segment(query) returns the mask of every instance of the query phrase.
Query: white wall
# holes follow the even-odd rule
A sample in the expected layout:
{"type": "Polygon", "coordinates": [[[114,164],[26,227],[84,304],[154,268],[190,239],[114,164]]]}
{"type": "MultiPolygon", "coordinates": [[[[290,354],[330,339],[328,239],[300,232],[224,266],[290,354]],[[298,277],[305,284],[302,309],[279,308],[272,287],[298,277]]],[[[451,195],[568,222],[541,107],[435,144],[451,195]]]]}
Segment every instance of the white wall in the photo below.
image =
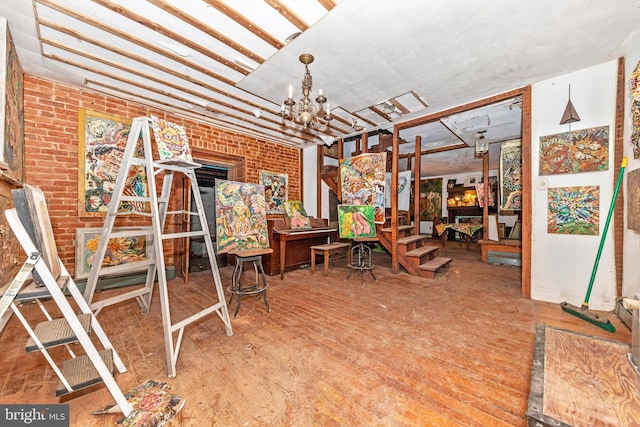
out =
{"type": "Polygon", "coordinates": [[[316,180],[317,176],[317,147],[313,145],[302,150],[303,162],[303,172],[302,170],[303,188],[302,201],[307,215],[315,217],[320,217],[317,212],[317,184],[316,180]]]}
{"type": "MultiPolygon", "coordinates": [[[[625,226],[624,237],[623,282],[622,296],[629,297],[633,297],[637,294],[640,294],[640,263],[638,257],[640,253],[640,233],[626,228],[627,207],[625,202],[625,226]]],[[[625,92],[625,116],[624,139],[624,152],[628,159],[627,172],[640,168],[640,159],[634,159],[633,150],[631,143],[632,123],[630,86],[629,79],[631,74],[640,60],[640,34],[637,33],[634,40],[630,43],[630,49],[626,52],[625,59],[625,79],[626,83],[625,92]]],[[[623,189],[627,195],[627,190],[626,175],[623,189]]]]}
{"type": "MultiPolygon", "coordinates": [[[[597,254],[613,192],[614,172],[613,154],[616,94],[617,60],[537,83],[532,86],[532,230],[531,293],[532,299],[557,303],[565,301],[578,306],[584,301],[597,254]],[[609,126],[609,167],[607,171],[539,176],[539,138],[543,136],[568,131],[570,126],[558,124],[567,104],[569,83],[571,87],[571,100],[582,121],[571,123],[571,130],[603,126],[609,126]],[[547,188],[595,185],[600,186],[600,232],[598,236],[547,234],[547,188]]],[[[589,302],[590,309],[598,310],[613,310],[615,306],[615,274],[613,228],[613,220],[606,237],[589,302]]]]}

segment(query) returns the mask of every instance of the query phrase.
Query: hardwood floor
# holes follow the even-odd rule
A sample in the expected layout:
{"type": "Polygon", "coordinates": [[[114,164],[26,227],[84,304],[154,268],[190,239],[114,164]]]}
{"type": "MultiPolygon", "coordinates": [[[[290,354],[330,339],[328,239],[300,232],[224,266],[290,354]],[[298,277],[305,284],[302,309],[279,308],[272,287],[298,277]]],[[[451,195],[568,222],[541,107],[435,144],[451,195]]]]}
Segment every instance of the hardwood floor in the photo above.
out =
{"type": "MultiPolygon", "coordinates": [[[[454,258],[446,275],[436,279],[415,278],[404,273],[391,274],[389,255],[375,253],[375,281],[366,274],[364,285],[355,273],[346,281],[347,268],[332,264],[327,278],[319,267],[314,274],[306,268],[287,273],[283,281],[277,276],[269,277],[268,298],[273,312],[266,313],[264,302],[254,297],[243,299],[237,318],[232,321],[234,336],[228,337],[219,318],[213,314],[186,328],[178,361],[176,378],[167,378],[158,293],[155,291],[150,315],[142,316],[137,302],[130,300],[105,309],[97,316],[129,370],[115,377],[123,392],[149,379],[166,382],[187,401],[181,413],[169,422],[169,426],[525,426],[536,323],[541,323],[629,343],[630,331],[611,313],[604,313],[618,330],[612,334],[562,311],[559,305],[520,298],[520,268],[481,264],[479,247],[472,244],[469,250],[452,241],[439,254],[454,258]]],[[[0,340],[3,356],[0,365],[0,403],[60,403],[54,392],[57,379],[40,353],[25,354],[26,333],[14,316],[0,340]]],[[[211,272],[192,273],[188,285],[179,278],[170,282],[172,322],[180,320],[212,302],[211,272]]],[[[70,405],[71,426],[112,426],[120,416],[89,414],[113,402],[104,385],[62,401],[70,405]]],[[[219,269],[225,288],[230,284],[231,266],[219,269]]],[[[40,314],[36,305],[22,307],[28,318],[40,314]]],[[[95,295],[97,300],[119,291],[110,290],[95,295]]]]}

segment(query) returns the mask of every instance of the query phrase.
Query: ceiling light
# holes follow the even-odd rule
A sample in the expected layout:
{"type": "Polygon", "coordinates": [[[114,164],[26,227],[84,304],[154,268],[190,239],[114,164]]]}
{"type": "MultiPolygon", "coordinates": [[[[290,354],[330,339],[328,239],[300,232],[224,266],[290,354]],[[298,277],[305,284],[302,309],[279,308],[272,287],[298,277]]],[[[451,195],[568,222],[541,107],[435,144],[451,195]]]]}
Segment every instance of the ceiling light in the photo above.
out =
{"type": "Polygon", "coordinates": [[[289,90],[288,97],[282,105],[280,114],[284,118],[299,123],[305,128],[313,127],[315,120],[322,118],[325,122],[329,122],[332,118],[330,112],[329,104],[321,89],[318,92],[318,96],[315,101],[317,105],[313,103],[309,97],[312,87],[312,77],[308,68],[308,64],[313,63],[314,57],[310,54],[302,54],[299,58],[300,62],[305,65],[305,72],[302,83],[302,98],[297,102],[293,100],[293,90],[292,85],[289,85],[289,90]],[[323,106],[326,101],[326,107],[323,106]]]}
{"type": "Polygon", "coordinates": [[[560,122],[560,124],[569,124],[573,122],[576,122],[581,120],[571,101],[570,94],[570,84],[569,86],[569,95],[568,102],[560,122]]]}
{"type": "Polygon", "coordinates": [[[476,155],[481,155],[488,152],[489,148],[489,141],[485,136],[486,130],[482,130],[478,132],[478,137],[476,138],[475,145],[475,151],[476,155]]]}
{"type": "Polygon", "coordinates": [[[252,110],[253,115],[257,118],[260,118],[262,113],[261,110],[257,109],[253,109],[255,110],[252,110]]]}

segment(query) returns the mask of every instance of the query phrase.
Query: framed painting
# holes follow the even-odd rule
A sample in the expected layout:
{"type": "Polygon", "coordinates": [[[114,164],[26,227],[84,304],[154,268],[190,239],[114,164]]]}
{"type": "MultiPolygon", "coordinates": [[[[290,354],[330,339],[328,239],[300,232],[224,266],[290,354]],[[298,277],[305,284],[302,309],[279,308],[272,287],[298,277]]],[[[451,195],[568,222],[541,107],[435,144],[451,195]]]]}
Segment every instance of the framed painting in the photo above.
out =
{"type": "Polygon", "coordinates": [[[501,210],[522,210],[522,155],[521,144],[518,140],[514,142],[508,142],[502,145],[500,156],[500,206],[501,210]]]}
{"type": "Polygon", "coordinates": [[[627,174],[627,228],[633,230],[640,232],[640,169],[636,169],[627,174]]]}
{"type": "Polygon", "coordinates": [[[260,182],[259,183],[265,187],[265,194],[266,210],[267,214],[281,214],[285,213],[284,208],[284,204],[288,198],[288,174],[271,172],[261,170],[259,178],[260,182]]]}
{"type": "Polygon", "coordinates": [[[2,46],[0,50],[0,83],[2,87],[0,99],[0,127],[1,131],[0,138],[0,178],[20,183],[24,182],[24,100],[23,73],[8,26],[7,21],[4,17],[0,17],[0,42],[2,46]]]}
{"type": "Polygon", "coordinates": [[[634,158],[636,159],[640,158],[640,61],[639,61],[630,77],[630,90],[632,98],[631,103],[632,129],[630,140],[633,147],[634,158]]]}
{"type": "Polygon", "coordinates": [[[376,230],[374,218],[374,207],[370,205],[338,205],[338,214],[339,232],[340,238],[376,237],[376,230]]]}
{"type": "MultiPolygon", "coordinates": [[[[133,236],[129,237],[118,237],[110,239],[103,262],[102,267],[108,267],[140,261],[147,259],[150,255],[150,248],[147,244],[147,236],[133,236]]],[[[76,233],[75,280],[88,278],[92,265],[94,256],[101,238],[102,228],[77,228],[76,233]]],[[[135,228],[133,227],[114,227],[113,232],[122,231],[135,228]]],[[[148,237],[152,237],[151,233],[148,237]]]]}
{"type": "Polygon", "coordinates": [[[284,204],[284,209],[288,218],[290,218],[291,228],[293,229],[308,228],[312,228],[310,221],[308,217],[305,209],[301,201],[286,201],[284,204]]]}
{"type": "Polygon", "coordinates": [[[608,170],[609,146],[609,126],[602,126],[540,137],[540,156],[539,175],[545,175],[599,171],[608,170]]]}
{"type": "Polygon", "coordinates": [[[341,160],[339,168],[339,181],[342,197],[343,204],[348,205],[369,205],[374,207],[374,212],[375,222],[382,224],[385,222],[385,186],[386,164],[386,152],[381,153],[368,153],[341,160]]]}
{"type": "Polygon", "coordinates": [[[548,234],[599,235],[599,186],[578,186],[576,187],[561,187],[548,189],[548,217],[547,215],[548,234]]]}
{"type": "Polygon", "coordinates": [[[185,127],[177,124],[171,123],[162,118],[151,115],[151,127],[152,127],[159,154],[161,160],[180,160],[190,162],[192,161],[192,155],[189,146],[185,127]]]}
{"type": "Polygon", "coordinates": [[[223,180],[216,180],[216,191],[215,195],[216,209],[216,237],[217,253],[225,253],[269,247],[269,243],[266,216],[266,205],[264,193],[264,186],[256,184],[223,180]]]}
{"type": "MultiPolygon", "coordinates": [[[[412,171],[410,170],[398,172],[398,187],[397,191],[398,199],[398,210],[403,211],[407,211],[410,209],[411,195],[411,177],[412,171]]],[[[390,209],[391,206],[391,192],[392,174],[387,171],[385,178],[385,206],[390,209]]]]}
{"type": "Polygon", "coordinates": [[[420,187],[419,202],[420,214],[419,219],[422,221],[433,221],[434,217],[442,217],[442,188],[443,178],[438,178],[434,179],[420,180],[420,187]]]}
{"type": "MultiPolygon", "coordinates": [[[[115,186],[121,163],[127,143],[131,124],[130,120],[116,116],[79,109],[78,120],[79,135],[78,142],[78,210],[79,216],[102,216],[106,214],[115,186]]],[[[137,165],[130,168],[123,193],[132,196],[147,196],[147,179],[144,166],[137,165]]],[[[122,202],[119,208],[119,212],[149,212],[148,202],[122,202]]],[[[140,143],[134,156],[142,156],[142,145],[140,143]]]]}

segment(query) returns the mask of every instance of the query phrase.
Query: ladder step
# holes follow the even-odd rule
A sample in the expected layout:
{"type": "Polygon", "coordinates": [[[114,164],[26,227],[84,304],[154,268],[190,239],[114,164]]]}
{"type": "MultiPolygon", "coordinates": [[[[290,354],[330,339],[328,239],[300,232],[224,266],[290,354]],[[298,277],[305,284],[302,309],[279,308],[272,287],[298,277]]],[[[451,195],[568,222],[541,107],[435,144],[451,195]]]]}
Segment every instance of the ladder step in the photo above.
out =
{"type": "Polygon", "coordinates": [[[109,234],[109,238],[131,237],[138,236],[153,236],[153,229],[149,225],[144,227],[127,227],[123,230],[118,230],[116,231],[112,230],[109,234]]]}
{"type": "Polygon", "coordinates": [[[419,248],[409,251],[405,253],[405,256],[412,257],[421,257],[427,254],[430,254],[438,250],[440,248],[437,246],[424,246],[419,248]]]}
{"type": "Polygon", "coordinates": [[[400,244],[409,244],[420,241],[425,240],[429,237],[425,235],[411,235],[413,236],[402,237],[404,238],[397,239],[397,243],[400,244]]]}
{"type": "Polygon", "coordinates": [[[419,270],[424,270],[434,272],[442,268],[447,266],[452,260],[452,258],[444,257],[437,257],[424,263],[419,266],[419,270]]]}
{"type": "MultiPolygon", "coordinates": [[[[55,320],[41,322],[34,328],[34,332],[44,347],[49,348],[65,344],[76,342],[76,337],[70,326],[65,318],[53,319],[55,320]]],[[[92,315],[89,313],[78,315],[78,319],[87,333],[91,331],[91,325],[92,315]]],[[[30,337],[25,348],[26,352],[33,352],[39,350],[34,340],[30,337]]]]}
{"type": "MultiPolygon", "coordinates": [[[[97,384],[103,381],[87,355],[82,356],[66,360],[60,365],[60,370],[72,388],[71,392],[67,390],[61,381],[58,381],[56,392],[57,397],[97,384]]],[[[105,349],[97,351],[113,376],[114,370],[113,355],[111,349],[105,349]]]]}
{"type": "Polygon", "coordinates": [[[99,278],[100,277],[108,275],[115,275],[124,273],[137,272],[145,270],[156,263],[156,259],[148,259],[139,261],[101,268],[98,273],[99,278]]]}
{"type": "MultiPolygon", "coordinates": [[[[31,280],[23,286],[18,293],[15,298],[16,301],[20,301],[33,300],[33,299],[49,297],[51,293],[47,290],[46,286],[37,284],[35,281],[31,280]]],[[[63,290],[67,285],[70,276],[65,276],[61,275],[57,281],[58,287],[63,290]]],[[[0,289],[0,296],[4,295],[4,294],[9,286],[8,284],[0,289]]]]}
{"type": "Polygon", "coordinates": [[[205,236],[207,233],[204,231],[192,231],[190,232],[171,233],[169,234],[162,234],[162,239],[173,239],[185,237],[192,237],[205,236]]]}

